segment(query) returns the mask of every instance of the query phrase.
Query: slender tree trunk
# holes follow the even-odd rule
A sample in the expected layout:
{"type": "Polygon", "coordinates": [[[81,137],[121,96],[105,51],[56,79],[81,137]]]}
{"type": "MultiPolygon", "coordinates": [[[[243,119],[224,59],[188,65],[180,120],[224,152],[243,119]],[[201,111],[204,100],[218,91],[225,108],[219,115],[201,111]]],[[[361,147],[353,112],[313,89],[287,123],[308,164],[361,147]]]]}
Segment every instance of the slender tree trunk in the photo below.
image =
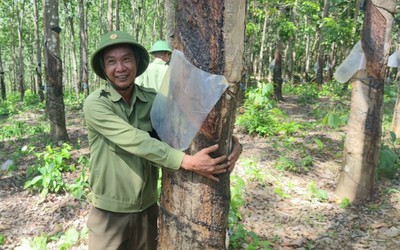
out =
{"type": "Polygon", "coordinates": [[[0,87],[2,100],[6,100],[6,90],[4,78],[5,74],[4,73],[2,62],[2,55],[1,46],[0,49],[0,87]]]}
{"type": "Polygon", "coordinates": [[[268,14],[267,16],[268,11],[267,8],[264,9],[265,15],[263,26],[261,42],[261,46],[259,54],[259,64],[258,75],[258,79],[262,79],[263,77],[263,68],[264,62],[263,57],[264,53],[265,41],[267,26],[268,14]]]}
{"type": "Polygon", "coordinates": [[[50,138],[55,142],[68,140],[68,136],[65,121],[65,110],[63,97],[62,74],[62,62],[60,58],[60,44],[59,33],[61,32],[61,28],[59,27],[58,0],[42,0],[45,2],[44,21],[45,39],[46,73],[47,91],[46,106],[50,123],[50,138]]]}
{"type": "MultiPolygon", "coordinates": [[[[16,8],[16,12],[18,24],[18,51],[19,69],[18,73],[20,97],[20,101],[22,102],[24,98],[25,90],[24,81],[25,77],[24,66],[23,45],[22,31],[23,27],[23,21],[24,9],[21,10],[18,8],[18,4],[15,4],[16,8]]],[[[25,0],[22,6],[23,6],[23,9],[25,5],[25,0]]]]}
{"type": "Polygon", "coordinates": [[[115,4],[115,26],[116,28],[114,29],[119,30],[120,30],[120,21],[119,6],[119,0],[114,0],[116,1],[115,4]]]}
{"type": "Polygon", "coordinates": [[[108,0],[107,11],[107,32],[109,32],[113,30],[113,0],[108,0]]]}
{"type": "Polygon", "coordinates": [[[174,38],[175,28],[175,0],[165,0],[165,9],[166,29],[166,40],[169,45],[173,48],[174,48],[173,42],[174,38]]]}
{"type": "MultiPolygon", "coordinates": [[[[278,33],[276,36],[276,42],[274,56],[275,64],[273,72],[274,93],[274,95],[275,99],[279,101],[283,101],[282,90],[283,77],[282,76],[282,69],[283,61],[282,63],[283,43],[278,33]]],[[[280,10],[281,15],[285,15],[285,7],[281,5],[280,10]]]]}
{"type": "MultiPolygon", "coordinates": [[[[207,146],[217,143],[220,145],[217,155],[228,154],[233,128],[235,113],[235,100],[242,70],[244,45],[245,13],[245,0],[228,0],[220,1],[208,0],[197,2],[189,0],[178,0],[176,8],[176,24],[175,42],[176,48],[184,52],[189,61],[199,68],[214,74],[224,74],[231,85],[209,114],[196,138],[189,149],[192,154],[207,146]]],[[[163,171],[163,178],[161,202],[159,249],[225,249],[230,197],[230,185],[229,174],[219,175],[221,181],[217,183],[189,171],[180,170],[175,172],[163,171]]]]}
{"type": "Polygon", "coordinates": [[[79,22],[80,30],[79,32],[80,36],[79,42],[80,40],[80,68],[81,66],[80,73],[80,87],[83,88],[84,95],[87,97],[89,94],[89,79],[88,72],[88,48],[87,39],[88,41],[87,32],[87,8],[85,8],[86,1],[79,1],[79,14],[80,20],[79,22]]]}
{"type": "MultiPolygon", "coordinates": [[[[317,60],[318,66],[316,78],[316,81],[320,89],[322,88],[322,85],[324,81],[323,73],[324,65],[324,49],[323,42],[324,40],[323,35],[320,29],[318,29],[319,34],[318,45],[318,53],[317,60]]],[[[322,16],[322,20],[328,16],[329,14],[330,3],[329,0],[324,0],[324,7],[322,16]]]]}
{"type": "Polygon", "coordinates": [[[143,0],[136,0],[138,1],[131,0],[132,11],[133,17],[134,23],[133,21],[132,27],[135,34],[134,36],[136,40],[136,41],[140,41],[139,38],[141,27],[140,28],[142,14],[143,4],[144,6],[143,0]],[[140,2],[140,3],[137,2],[141,1],[140,2]]]}
{"type": "MultiPolygon", "coordinates": [[[[292,36],[294,37],[289,37],[288,42],[288,49],[287,66],[288,64],[287,70],[288,74],[288,78],[291,83],[294,83],[295,81],[295,77],[294,79],[295,74],[294,69],[295,62],[294,61],[295,55],[296,55],[294,42],[296,41],[297,35],[292,36]]],[[[297,5],[297,0],[294,1],[293,7],[290,11],[290,21],[294,23],[296,26],[297,29],[297,25],[298,26],[295,20],[296,18],[296,10],[298,3],[297,5]]]]}
{"type": "Polygon", "coordinates": [[[283,84],[282,75],[282,43],[279,37],[277,39],[275,51],[274,56],[275,62],[275,66],[273,72],[274,93],[274,95],[275,99],[279,101],[283,101],[284,99],[282,95],[282,82],[283,84]]]}
{"type": "MultiPolygon", "coordinates": [[[[310,79],[309,73],[310,71],[310,45],[311,41],[310,36],[307,32],[306,36],[305,49],[305,59],[304,72],[304,76],[303,76],[305,81],[308,82],[310,79]]],[[[306,16],[304,17],[305,25],[306,26],[308,26],[308,17],[306,16]]]]}
{"type": "Polygon", "coordinates": [[[352,98],[350,116],[347,135],[346,136],[342,168],[336,189],[336,194],[340,197],[349,199],[352,201],[360,201],[367,198],[372,198],[374,193],[375,173],[379,158],[383,113],[382,109],[384,89],[384,76],[390,45],[390,36],[396,4],[396,0],[378,1],[367,0],[361,42],[366,58],[366,70],[357,72],[352,83],[352,98]]]}
{"type": "Polygon", "coordinates": [[[160,39],[165,40],[164,34],[165,24],[164,26],[165,16],[165,0],[160,0],[160,5],[158,9],[157,10],[159,18],[159,25],[158,34],[160,38],[160,39]]]}
{"type": "MultiPolygon", "coordinates": [[[[66,13],[68,23],[69,23],[71,39],[70,44],[71,48],[70,49],[70,55],[72,67],[72,80],[73,78],[72,86],[73,86],[76,98],[79,99],[80,91],[81,87],[80,89],[78,78],[78,73],[76,56],[75,35],[74,22],[73,24],[72,14],[74,11],[71,12],[71,10],[68,6],[68,2],[64,1],[64,5],[66,13]]],[[[71,8],[73,7],[72,5],[71,8]]]]}
{"type": "Polygon", "coordinates": [[[36,66],[37,86],[39,98],[39,101],[42,102],[44,101],[44,91],[42,77],[42,65],[41,67],[42,61],[42,49],[40,35],[39,24],[38,26],[39,20],[38,4],[37,0],[34,0],[33,7],[34,5],[34,23],[35,35],[36,55],[36,66]]]}

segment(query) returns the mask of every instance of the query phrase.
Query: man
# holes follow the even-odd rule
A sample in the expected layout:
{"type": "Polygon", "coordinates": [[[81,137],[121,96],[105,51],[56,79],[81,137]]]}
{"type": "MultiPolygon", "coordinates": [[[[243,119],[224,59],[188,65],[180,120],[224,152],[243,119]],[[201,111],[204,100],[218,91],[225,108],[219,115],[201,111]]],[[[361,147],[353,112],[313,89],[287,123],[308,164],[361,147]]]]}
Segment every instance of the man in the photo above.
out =
{"type": "Polygon", "coordinates": [[[89,231],[89,249],[156,249],[157,225],[158,208],[157,203],[158,195],[157,191],[158,169],[154,167],[154,163],[172,170],[181,168],[192,171],[218,182],[216,175],[232,170],[234,165],[240,154],[240,147],[236,138],[234,150],[229,157],[223,156],[212,158],[208,155],[217,149],[217,145],[206,148],[193,155],[187,155],[150,136],[153,131],[150,119],[150,111],[156,92],[150,89],[140,87],[134,83],[136,77],[145,71],[149,61],[149,55],[143,46],[135,42],[132,36],[122,31],[113,31],[102,36],[97,49],[92,56],[91,65],[94,72],[101,78],[108,81],[106,86],[91,93],[87,98],[84,104],[84,113],[88,131],[90,150],[90,175],[89,180],[91,191],[90,201],[92,205],[87,224],[89,231]]]}
{"type": "Polygon", "coordinates": [[[150,63],[146,71],[142,75],[137,78],[135,82],[139,85],[149,88],[153,88],[157,91],[160,89],[163,78],[168,68],[168,65],[171,58],[172,50],[168,45],[166,41],[160,40],[155,42],[151,48],[150,47],[149,53],[155,58],[153,62],[150,63]]]}

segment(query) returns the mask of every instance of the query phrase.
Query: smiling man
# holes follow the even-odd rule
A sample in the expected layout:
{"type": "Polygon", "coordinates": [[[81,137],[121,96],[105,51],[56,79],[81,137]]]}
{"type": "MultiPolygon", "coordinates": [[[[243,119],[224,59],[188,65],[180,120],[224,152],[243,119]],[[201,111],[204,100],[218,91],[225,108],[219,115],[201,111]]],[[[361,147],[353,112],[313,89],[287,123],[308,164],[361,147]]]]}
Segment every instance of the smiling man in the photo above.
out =
{"type": "Polygon", "coordinates": [[[149,54],[143,46],[135,42],[132,36],[122,31],[116,31],[102,35],[97,49],[94,53],[91,60],[92,69],[98,76],[107,81],[106,85],[90,94],[84,104],[84,113],[88,131],[90,151],[90,174],[89,181],[91,192],[89,199],[92,205],[87,224],[89,231],[89,249],[156,249],[158,205],[157,181],[159,174],[157,165],[173,170],[181,168],[195,172],[213,180],[219,181],[215,175],[232,169],[240,154],[241,147],[238,141],[229,157],[223,156],[213,158],[208,155],[217,149],[217,145],[206,148],[193,155],[188,155],[151,136],[154,133],[150,119],[150,112],[156,91],[139,86],[134,83],[135,78],[145,71],[149,62],[149,54]]]}

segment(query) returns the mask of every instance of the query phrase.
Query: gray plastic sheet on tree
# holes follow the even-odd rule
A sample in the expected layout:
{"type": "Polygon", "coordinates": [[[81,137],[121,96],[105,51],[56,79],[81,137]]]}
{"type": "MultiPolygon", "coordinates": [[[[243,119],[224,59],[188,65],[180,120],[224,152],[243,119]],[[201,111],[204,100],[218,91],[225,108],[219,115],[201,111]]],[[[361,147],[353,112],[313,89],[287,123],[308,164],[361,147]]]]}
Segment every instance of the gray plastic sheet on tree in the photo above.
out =
{"type": "Polygon", "coordinates": [[[366,61],[364,52],[361,45],[361,41],[358,41],[344,61],[337,67],[335,72],[334,74],[334,78],[338,81],[342,83],[349,81],[352,77],[358,70],[365,69],[366,65],[366,61]]]}
{"type": "Polygon", "coordinates": [[[182,150],[187,149],[200,129],[202,124],[211,110],[222,95],[228,86],[228,82],[224,76],[220,75],[211,74],[199,69],[189,62],[181,51],[174,50],[171,59],[170,66],[164,78],[160,89],[154,101],[151,112],[151,120],[154,128],[161,139],[172,147],[182,150]]]}
{"type": "Polygon", "coordinates": [[[399,67],[400,65],[400,51],[398,50],[394,52],[388,59],[388,67],[399,67]]]}

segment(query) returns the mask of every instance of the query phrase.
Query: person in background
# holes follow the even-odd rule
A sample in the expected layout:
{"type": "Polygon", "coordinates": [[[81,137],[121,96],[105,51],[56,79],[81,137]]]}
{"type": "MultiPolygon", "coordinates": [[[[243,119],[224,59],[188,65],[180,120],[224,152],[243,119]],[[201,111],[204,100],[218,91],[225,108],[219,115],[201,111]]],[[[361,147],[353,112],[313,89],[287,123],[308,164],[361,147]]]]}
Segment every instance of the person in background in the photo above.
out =
{"type": "Polygon", "coordinates": [[[218,149],[218,144],[205,148],[193,155],[186,154],[151,136],[153,130],[150,119],[150,112],[153,101],[156,95],[156,91],[136,85],[134,79],[145,71],[149,62],[149,54],[141,44],[135,42],[132,36],[122,31],[113,31],[101,36],[98,46],[91,58],[91,66],[95,74],[107,82],[105,86],[92,92],[85,101],[83,110],[88,131],[90,154],[90,171],[89,182],[91,190],[89,200],[92,206],[88,218],[87,224],[89,231],[88,249],[156,249],[157,243],[158,192],[157,191],[158,169],[155,164],[174,171],[180,168],[195,172],[214,181],[219,181],[216,175],[232,170],[241,152],[241,144],[234,138],[234,146],[230,155],[213,158],[208,155],[218,149]]]}
{"type": "Polygon", "coordinates": [[[152,46],[148,52],[155,58],[149,65],[147,69],[143,74],[136,78],[135,82],[139,85],[149,88],[153,88],[157,91],[160,89],[162,82],[164,76],[168,68],[168,65],[171,58],[172,51],[167,42],[162,40],[157,40],[152,46]]]}

